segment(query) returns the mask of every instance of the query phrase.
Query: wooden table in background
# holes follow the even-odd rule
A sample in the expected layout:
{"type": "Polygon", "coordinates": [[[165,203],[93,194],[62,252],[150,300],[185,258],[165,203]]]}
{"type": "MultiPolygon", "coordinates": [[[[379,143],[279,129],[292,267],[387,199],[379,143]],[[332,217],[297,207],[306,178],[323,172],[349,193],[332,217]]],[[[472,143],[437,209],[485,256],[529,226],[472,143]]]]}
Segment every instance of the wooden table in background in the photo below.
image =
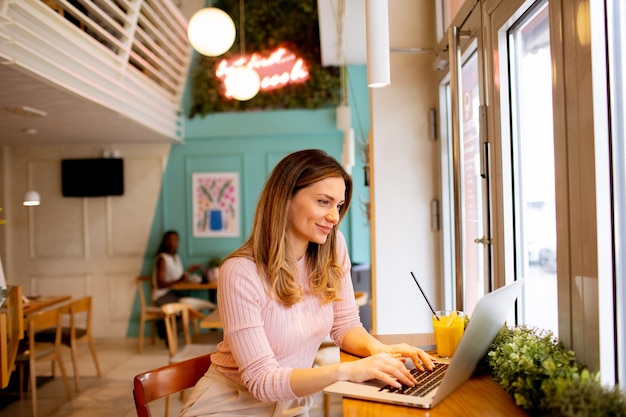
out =
{"type": "Polygon", "coordinates": [[[188,282],[184,282],[176,283],[170,287],[176,290],[207,290],[207,295],[206,299],[209,301],[215,301],[211,299],[211,290],[217,290],[217,282],[203,283],[198,283],[192,282],[186,281],[188,282]]]}
{"type": "MultiPolygon", "coordinates": [[[[442,402],[432,409],[426,410],[397,405],[386,404],[362,400],[343,398],[343,415],[349,417],[355,416],[362,417],[410,417],[414,416],[427,417],[525,417],[529,416],[523,409],[515,405],[513,398],[508,394],[494,381],[490,375],[474,376],[446,398],[442,402]]],[[[396,343],[405,342],[415,346],[429,346],[435,343],[433,333],[427,334],[395,335],[378,335],[377,338],[385,343],[396,343]]],[[[341,352],[341,361],[356,360],[354,356],[341,352]]]]}
{"type": "Polygon", "coordinates": [[[205,283],[184,282],[180,282],[175,284],[170,287],[177,290],[212,290],[217,289],[217,282],[205,283]]]}
{"type": "Polygon", "coordinates": [[[52,295],[48,296],[41,296],[40,298],[30,299],[28,305],[23,305],[23,311],[24,317],[34,313],[50,307],[55,306],[71,299],[71,295],[52,295]]]}
{"type": "Polygon", "coordinates": [[[200,321],[200,328],[211,329],[222,329],[223,327],[221,317],[219,312],[219,308],[218,307],[200,321]]]}

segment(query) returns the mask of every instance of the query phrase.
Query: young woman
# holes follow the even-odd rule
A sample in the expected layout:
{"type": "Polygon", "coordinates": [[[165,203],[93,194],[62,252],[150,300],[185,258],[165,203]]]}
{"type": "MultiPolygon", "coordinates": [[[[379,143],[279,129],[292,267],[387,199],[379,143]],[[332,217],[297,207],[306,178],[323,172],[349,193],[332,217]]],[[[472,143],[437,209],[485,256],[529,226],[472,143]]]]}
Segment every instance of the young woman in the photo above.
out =
{"type": "Polygon", "coordinates": [[[157,306],[175,302],[180,302],[188,304],[196,310],[215,309],[215,304],[207,300],[193,297],[186,297],[177,291],[171,288],[174,284],[188,280],[188,274],[196,270],[201,268],[201,265],[191,265],[185,270],[180,258],[177,253],[179,242],[179,236],[178,232],[172,230],[164,233],[163,237],[156,256],[152,280],[152,296],[153,304],[157,306]]]}
{"type": "Polygon", "coordinates": [[[218,303],[224,326],[224,339],[212,356],[212,365],[196,386],[179,416],[307,416],[312,403],[311,395],[339,380],[362,381],[376,379],[394,385],[414,385],[414,379],[404,365],[404,358],[411,358],[420,369],[432,369],[432,359],[423,350],[405,344],[385,345],[370,335],[360,323],[351,280],[350,263],[345,240],[337,227],[349,208],[352,192],[352,180],[336,160],[319,150],[305,150],[290,154],[278,163],[268,179],[259,199],[251,235],[243,245],[227,257],[221,265],[218,286],[218,303]],[[313,359],[322,341],[329,334],[343,350],[365,358],[357,361],[312,368],[313,359]]]}

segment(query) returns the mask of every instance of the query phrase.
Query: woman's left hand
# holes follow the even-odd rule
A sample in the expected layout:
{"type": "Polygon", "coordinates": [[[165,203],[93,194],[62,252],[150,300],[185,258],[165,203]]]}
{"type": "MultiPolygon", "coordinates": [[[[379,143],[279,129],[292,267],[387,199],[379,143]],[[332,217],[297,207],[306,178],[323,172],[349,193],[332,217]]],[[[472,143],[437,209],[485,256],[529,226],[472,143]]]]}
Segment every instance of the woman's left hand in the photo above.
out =
{"type": "Polygon", "coordinates": [[[398,344],[382,345],[379,352],[385,352],[395,356],[411,359],[417,369],[421,371],[433,369],[433,363],[437,360],[421,349],[405,343],[398,344]]]}

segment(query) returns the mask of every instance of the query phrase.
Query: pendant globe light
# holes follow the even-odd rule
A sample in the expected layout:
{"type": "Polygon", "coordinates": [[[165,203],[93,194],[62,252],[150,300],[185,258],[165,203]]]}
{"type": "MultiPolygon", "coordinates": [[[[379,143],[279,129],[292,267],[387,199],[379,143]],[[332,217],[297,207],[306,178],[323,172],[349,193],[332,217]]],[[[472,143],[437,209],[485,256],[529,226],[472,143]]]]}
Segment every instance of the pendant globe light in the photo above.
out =
{"type": "Polygon", "coordinates": [[[256,70],[247,66],[245,56],[245,31],[244,0],[240,0],[240,51],[241,55],[240,64],[234,67],[230,72],[225,80],[226,87],[233,98],[239,101],[246,101],[251,99],[257,94],[260,89],[260,78],[256,70]]]}
{"type": "Polygon", "coordinates": [[[248,67],[244,64],[233,68],[228,76],[225,80],[226,88],[231,94],[232,97],[239,101],[246,101],[251,99],[257,94],[260,89],[260,78],[257,72],[253,69],[248,67]]]}
{"type": "Polygon", "coordinates": [[[236,34],[234,22],[230,16],[222,10],[214,7],[208,7],[200,10],[193,15],[189,22],[187,32],[189,41],[194,49],[200,53],[207,56],[218,56],[223,54],[230,49],[235,40],[236,34]]]}

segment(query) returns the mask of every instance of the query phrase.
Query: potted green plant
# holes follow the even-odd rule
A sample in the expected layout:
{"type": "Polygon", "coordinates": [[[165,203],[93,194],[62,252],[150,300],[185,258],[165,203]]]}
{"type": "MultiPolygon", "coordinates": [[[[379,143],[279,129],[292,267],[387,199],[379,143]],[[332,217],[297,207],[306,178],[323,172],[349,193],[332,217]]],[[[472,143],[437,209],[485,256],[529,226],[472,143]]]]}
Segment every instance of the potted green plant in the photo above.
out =
{"type": "Polygon", "coordinates": [[[573,351],[568,350],[554,336],[552,332],[528,326],[508,327],[504,326],[493,342],[485,359],[493,378],[512,396],[517,404],[534,416],[584,417],[591,416],[626,416],[626,394],[617,387],[606,387],[601,384],[598,373],[593,373],[577,361],[573,351]]]}
{"type": "Polygon", "coordinates": [[[212,283],[217,282],[219,274],[219,267],[222,261],[222,259],[218,257],[215,257],[211,258],[208,265],[207,276],[209,282],[212,283]]]}

